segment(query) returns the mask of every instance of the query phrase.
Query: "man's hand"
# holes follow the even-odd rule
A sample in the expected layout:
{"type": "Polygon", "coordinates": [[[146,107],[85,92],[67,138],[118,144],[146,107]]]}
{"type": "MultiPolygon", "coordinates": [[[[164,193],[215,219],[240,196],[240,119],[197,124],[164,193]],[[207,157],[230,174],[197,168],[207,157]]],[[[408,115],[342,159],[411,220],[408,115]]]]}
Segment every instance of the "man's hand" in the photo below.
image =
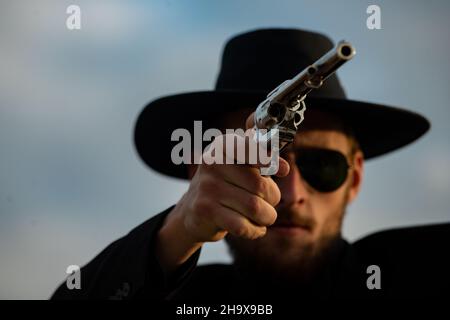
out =
{"type": "MultiPolygon", "coordinates": [[[[157,255],[161,264],[167,271],[171,271],[184,262],[205,242],[216,241],[224,238],[228,232],[236,236],[250,239],[254,239],[264,236],[266,232],[266,228],[275,222],[277,215],[274,207],[279,203],[281,196],[279,188],[270,177],[261,176],[259,169],[261,165],[257,164],[249,165],[247,159],[245,164],[199,164],[191,181],[189,189],[168,216],[158,235],[157,255]]],[[[289,171],[289,165],[284,159],[280,158],[277,176],[286,176],[289,171]]],[[[248,147],[252,140],[234,134],[237,142],[237,147],[248,147]]],[[[218,143],[231,140],[225,140],[225,136],[218,136],[213,143],[218,143]]],[[[224,160],[227,156],[225,143],[220,143],[221,149],[224,154],[224,160]]],[[[247,120],[247,127],[252,126],[253,114],[247,120]]],[[[207,158],[211,155],[206,151],[203,156],[207,158]]]]}

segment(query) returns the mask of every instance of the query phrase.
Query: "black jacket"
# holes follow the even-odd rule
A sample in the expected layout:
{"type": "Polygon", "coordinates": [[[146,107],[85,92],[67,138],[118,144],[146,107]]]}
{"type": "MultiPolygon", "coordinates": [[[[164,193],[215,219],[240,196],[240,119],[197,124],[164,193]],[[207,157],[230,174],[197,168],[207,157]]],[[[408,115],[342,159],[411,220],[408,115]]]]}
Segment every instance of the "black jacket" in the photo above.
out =
{"type": "Polygon", "coordinates": [[[329,266],[313,284],[306,288],[291,289],[265,286],[264,282],[253,282],[240,273],[231,265],[217,264],[197,267],[200,249],[169,278],[164,274],[155,257],[154,251],[155,237],[171,207],[140,225],[124,237],[112,243],[81,270],[81,289],[68,290],[65,281],[55,292],[51,299],[141,299],[201,302],[247,301],[252,300],[259,302],[280,298],[287,299],[302,297],[319,298],[386,298],[450,296],[450,263],[448,246],[450,242],[450,224],[415,227],[384,231],[366,237],[352,244],[342,240],[336,255],[329,266]],[[381,271],[381,289],[368,289],[366,282],[369,276],[366,268],[371,265],[378,265],[381,271]]]}

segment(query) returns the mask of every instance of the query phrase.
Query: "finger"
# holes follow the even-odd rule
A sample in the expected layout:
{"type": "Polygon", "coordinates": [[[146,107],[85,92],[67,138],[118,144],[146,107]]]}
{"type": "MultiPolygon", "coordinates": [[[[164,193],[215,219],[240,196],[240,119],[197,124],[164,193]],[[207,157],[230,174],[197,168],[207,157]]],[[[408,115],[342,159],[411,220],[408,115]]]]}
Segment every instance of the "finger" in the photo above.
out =
{"type": "Polygon", "coordinates": [[[267,230],[267,228],[263,226],[258,226],[250,222],[250,220],[245,217],[232,209],[228,208],[224,206],[220,206],[216,211],[214,217],[215,223],[219,228],[227,231],[231,234],[235,236],[250,239],[256,239],[265,235],[267,230]]]}
{"type": "Polygon", "coordinates": [[[250,165],[257,168],[270,166],[271,164],[270,147],[267,151],[267,143],[259,143],[254,140],[252,132],[246,132],[244,136],[237,133],[227,134],[224,135],[219,138],[217,147],[222,149],[224,153],[225,162],[229,164],[233,163],[250,165]]]}
{"type": "Polygon", "coordinates": [[[254,116],[255,112],[252,112],[248,117],[246,120],[246,129],[248,129],[254,127],[254,116]]]}
{"type": "Polygon", "coordinates": [[[256,143],[248,137],[235,133],[231,134],[219,135],[215,139],[205,150],[203,154],[203,162],[208,165],[215,164],[244,164],[256,167],[261,167],[266,165],[258,162],[258,151],[256,143]]]}
{"type": "Polygon", "coordinates": [[[276,211],[272,205],[267,202],[261,197],[230,184],[225,183],[220,186],[219,192],[224,196],[219,201],[221,205],[229,208],[245,216],[255,224],[261,226],[268,226],[273,224],[277,217],[276,211]]]}
{"type": "MultiPolygon", "coordinates": [[[[271,159],[272,157],[262,152],[261,148],[266,148],[266,145],[257,143],[248,135],[242,136],[236,133],[218,136],[213,143],[210,144],[203,154],[204,163],[209,165],[214,164],[245,164],[255,168],[268,167],[272,165],[271,159]]],[[[278,161],[278,170],[276,173],[277,176],[282,177],[286,176],[289,172],[290,167],[287,161],[275,154],[273,158],[278,161]]]]}
{"type": "Polygon", "coordinates": [[[274,174],[278,177],[284,177],[288,175],[290,171],[290,167],[289,162],[287,162],[284,158],[280,157],[278,157],[279,163],[278,170],[276,174],[274,174]]]}
{"type": "Polygon", "coordinates": [[[281,198],[281,193],[276,183],[269,177],[262,177],[258,169],[245,166],[227,165],[229,166],[222,166],[216,171],[224,181],[241,189],[258,196],[267,201],[270,205],[274,206],[278,204],[281,198]]]}

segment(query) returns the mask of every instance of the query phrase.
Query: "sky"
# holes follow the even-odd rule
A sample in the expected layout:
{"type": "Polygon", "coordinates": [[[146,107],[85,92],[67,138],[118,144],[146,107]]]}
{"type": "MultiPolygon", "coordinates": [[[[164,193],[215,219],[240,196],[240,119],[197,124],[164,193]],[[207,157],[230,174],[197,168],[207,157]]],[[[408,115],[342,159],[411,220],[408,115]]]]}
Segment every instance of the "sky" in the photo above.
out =
{"type": "MultiPolygon", "coordinates": [[[[449,136],[450,102],[450,36],[450,1],[425,1],[298,1],[279,0],[221,1],[101,1],[64,0],[42,1],[2,0],[0,7],[0,299],[47,299],[65,276],[66,266],[85,264],[110,243],[144,221],[175,203],[188,188],[187,182],[167,178],[148,169],[136,154],[133,143],[133,130],[136,118],[145,104],[158,97],[181,92],[213,89],[224,42],[235,34],[263,27],[301,28],[325,33],[335,41],[342,39],[350,40],[357,49],[357,56],[337,72],[350,98],[402,107],[425,115],[432,123],[432,130],[415,143],[391,154],[367,162],[362,192],[348,209],[343,231],[344,236],[351,241],[380,230],[397,227],[450,221],[450,141],[449,136]],[[381,30],[370,30],[366,27],[367,7],[376,3],[381,9],[381,30]],[[68,30],[66,9],[71,3],[81,7],[81,30],[68,30]]],[[[204,245],[200,262],[231,262],[224,242],[204,245]]]]}

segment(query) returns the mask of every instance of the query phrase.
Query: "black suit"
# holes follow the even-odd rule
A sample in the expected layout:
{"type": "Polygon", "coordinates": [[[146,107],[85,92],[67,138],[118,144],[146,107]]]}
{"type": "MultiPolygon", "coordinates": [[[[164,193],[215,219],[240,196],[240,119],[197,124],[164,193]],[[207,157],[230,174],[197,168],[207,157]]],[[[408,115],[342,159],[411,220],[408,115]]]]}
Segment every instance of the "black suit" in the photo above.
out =
{"type": "Polygon", "coordinates": [[[352,244],[342,240],[328,266],[310,285],[303,288],[282,288],[265,285],[263,281],[255,282],[239,272],[231,265],[218,264],[205,266],[196,266],[200,251],[199,249],[170,279],[166,277],[157,262],[154,252],[155,237],[171,207],[140,225],[124,237],[112,243],[81,270],[81,290],[68,290],[65,281],[53,295],[52,299],[142,299],[201,302],[245,301],[252,300],[259,302],[280,298],[286,299],[302,297],[317,298],[373,298],[450,296],[450,263],[448,245],[450,237],[450,224],[408,228],[380,232],[364,238],[352,244]],[[366,283],[368,276],[366,270],[369,265],[378,265],[381,270],[381,290],[368,290],[366,283]]]}

